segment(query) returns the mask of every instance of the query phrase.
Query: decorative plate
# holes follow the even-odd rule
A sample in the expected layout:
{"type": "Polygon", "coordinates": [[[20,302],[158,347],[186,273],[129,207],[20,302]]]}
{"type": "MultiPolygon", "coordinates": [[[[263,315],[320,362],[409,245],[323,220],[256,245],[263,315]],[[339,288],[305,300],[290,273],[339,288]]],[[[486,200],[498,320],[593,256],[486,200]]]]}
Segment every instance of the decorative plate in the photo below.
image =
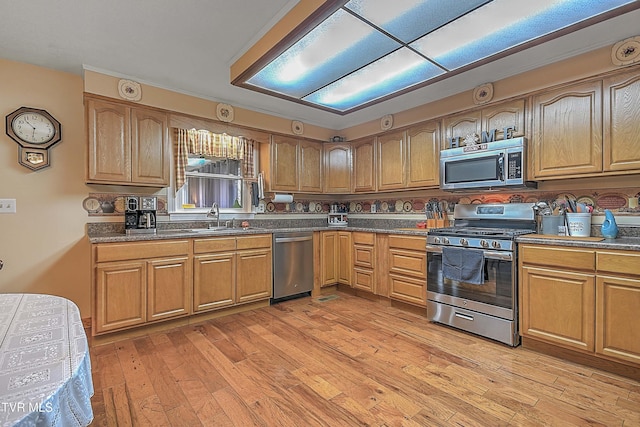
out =
{"type": "Polygon", "coordinates": [[[381,208],[382,212],[388,212],[389,206],[387,202],[385,201],[384,200],[381,204],[381,208]]]}
{"type": "Polygon", "coordinates": [[[273,212],[275,211],[275,207],[274,203],[270,202],[268,202],[266,206],[267,213],[268,212],[273,212]]]}
{"type": "Polygon", "coordinates": [[[309,202],[309,211],[311,212],[315,212],[316,208],[316,203],[314,202],[309,202]]]}
{"type": "Polygon", "coordinates": [[[323,207],[321,203],[316,203],[315,207],[315,211],[319,213],[322,212],[323,207]]]}
{"type": "Polygon", "coordinates": [[[403,210],[406,212],[411,212],[412,208],[412,203],[408,201],[406,201],[403,206],[403,210]]]}
{"type": "Polygon", "coordinates": [[[640,36],[636,36],[634,37],[628,38],[617,43],[612,47],[612,64],[620,66],[629,65],[640,61],[640,36]]]}
{"type": "Polygon", "coordinates": [[[355,210],[356,212],[360,212],[362,211],[362,207],[361,203],[357,203],[355,206],[355,210]]]}
{"type": "Polygon", "coordinates": [[[301,202],[297,202],[295,205],[295,210],[298,212],[302,212],[304,208],[304,206],[301,202]]]}
{"type": "Polygon", "coordinates": [[[395,204],[395,211],[397,212],[401,212],[403,211],[404,201],[402,200],[397,200],[395,204]]]}
{"type": "Polygon", "coordinates": [[[98,199],[94,197],[91,196],[84,199],[82,205],[83,203],[83,207],[87,212],[92,213],[97,213],[100,209],[100,203],[98,199]]]}
{"type": "Polygon", "coordinates": [[[350,202],[349,207],[349,212],[354,212],[356,208],[356,203],[354,202],[350,202]]]}
{"type": "Polygon", "coordinates": [[[478,105],[488,103],[493,97],[494,90],[492,83],[485,83],[475,88],[473,94],[473,102],[478,105]]]}
{"type": "Polygon", "coordinates": [[[234,110],[232,106],[228,104],[218,103],[216,109],[216,115],[219,120],[225,122],[229,122],[233,121],[234,117],[234,110]]]}
{"type": "Polygon", "coordinates": [[[383,130],[390,130],[393,125],[393,116],[390,114],[382,117],[380,123],[382,131],[383,130]]]}
{"type": "Polygon", "coordinates": [[[300,121],[295,120],[293,121],[292,122],[292,132],[297,135],[302,135],[304,131],[304,124],[300,121]]]}
{"type": "Polygon", "coordinates": [[[120,96],[124,99],[131,101],[140,101],[142,94],[141,85],[134,81],[123,79],[121,79],[118,84],[118,91],[120,96]]]}

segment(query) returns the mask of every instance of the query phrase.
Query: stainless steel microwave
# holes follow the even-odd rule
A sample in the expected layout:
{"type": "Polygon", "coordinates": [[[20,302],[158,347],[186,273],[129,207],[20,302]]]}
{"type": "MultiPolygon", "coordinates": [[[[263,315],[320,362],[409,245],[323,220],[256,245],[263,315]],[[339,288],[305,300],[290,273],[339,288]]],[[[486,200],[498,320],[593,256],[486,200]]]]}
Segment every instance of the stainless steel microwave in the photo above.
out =
{"type": "Polygon", "coordinates": [[[519,137],[510,139],[485,143],[450,149],[442,150],[440,154],[440,186],[441,190],[454,191],[468,189],[501,189],[530,187],[535,188],[538,184],[526,180],[527,174],[527,163],[526,159],[527,143],[526,138],[519,137]]]}

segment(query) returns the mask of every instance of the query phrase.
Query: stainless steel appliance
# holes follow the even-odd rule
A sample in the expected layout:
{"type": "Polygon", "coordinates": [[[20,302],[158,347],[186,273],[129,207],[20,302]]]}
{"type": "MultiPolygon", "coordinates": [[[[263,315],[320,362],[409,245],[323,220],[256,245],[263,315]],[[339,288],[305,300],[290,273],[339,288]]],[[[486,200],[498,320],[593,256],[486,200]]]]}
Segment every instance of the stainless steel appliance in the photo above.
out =
{"type": "Polygon", "coordinates": [[[156,233],[157,198],[153,196],[127,196],[125,200],[125,234],[152,233],[156,233]]]}
{"type": "Polygon", "coordinates": [[[520,343],[518,327],[518,277],[516,236],[535,232],[536,227],[534,203],[513,203],[509,204],[459,204],[454,207],[454,226],[430,230],[427,237],[427,313],[430,320],[458,328],[499,341],[515,347],[520,343]]]}
{"type": "Polygon", "coordinates": [[[440,189],[451,191],[470,189],[489,189],[507,187],[537,187],[536,182],[527,181],[527,163],[526,159],[527,143],[526,139],[521,137],[511,139],[442,150],[440,154],[440,189]]]}
{"type": "Polygon", "coordinates": [[[273,287],[272,302],[275,302],[300,296],[310,295],[313,288],[314,273],[313,264],[313,232],[278,232],[273,234],[273,287]]]}

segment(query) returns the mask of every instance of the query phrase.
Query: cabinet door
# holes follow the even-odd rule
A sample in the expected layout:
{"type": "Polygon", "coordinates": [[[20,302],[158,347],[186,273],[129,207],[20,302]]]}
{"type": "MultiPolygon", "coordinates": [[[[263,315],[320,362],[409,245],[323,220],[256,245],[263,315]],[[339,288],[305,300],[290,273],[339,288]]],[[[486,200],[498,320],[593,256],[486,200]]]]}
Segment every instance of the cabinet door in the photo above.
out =
{"type": "Polygon", "coordinates": [[[421,306],[422,307],[426,307],[426,281],[417,279],[416,278],[394,274],[389,274],[390,290],[389,297],[394,299],[421,306]]]}
{"type": "Polygon", "coordinates": [[[168,259],[160,259],[149,261],[148,262],[147,321],[157,320],[190,314],[191,310],[191,292],[192,288],[189,275],[188,256],[168,259]]]}
{"type": "Polygon", "coordinates": [[[634,363],[640,365],[640,324],[637,320],[640,303],[640,281],[631,279],[602,276],[598,276],[596,287],[596,352],[604,355],[634,363]]]}
{"type": "Polygon", "coordinates": [[[354,267],[353,272],[353,286],[354,288],[366,291],[373,293],[375,292],[375,275],[373,270],[356,267],[354,267]]]}
{"type": "Polygon", "coordinates": [[[520,285],[520,319],[522,336],[529,337],[570,348],[594,352],[595,288],[595,279],[593,275],[541,268],[528,267],[524,266],[521,270],[520,285]]]}
{"type": "Polygon", "coordinates": [[[168,136],[168,119],[165,113],[144,109],[132,108],[131,113],[131,179],[132,183],[165,186],[169,186],[170,152],[170,146],[168,136]]]}
{"type": "Polygon", "coordinates": [[[440,130],[437,122],[431,122],[408,129],[406,133],[407,170],[406,187],[437,187],[439,183],[439,157],[440,145],[439,136],[440,130]]]}
{"type": "Polygon", "coordinates": [[[241,303],[266,299],[270,298],[272,294],[273,281],[272,274],[272,253],[271,249],[263,249],[259,250],[237,251],[237,267],[236,276],[237,280],[236,287],[236,302],[241,303]]]}
{"type": "Polygon", "coordinates": [[[96,265],[95,312],[93,326],[94,334],[143,324],[146,320],[146,262],[141,261],[137,262],[122,262],[104,263],[96,265]]]}
{"type": "Polygon", "coordinates": [[[96,100],[89,99],[87,103],[88,149],[89,153],[88,166],[88,181],[131,182],[131,146],[130,123],[130,108],[122,105],[96,100]]]}
{"type": "Polygon", "coordinates": [[[323,152],[321,143],[317,143],[305,141],[301,141],[299,146],[300,148],[300,191],[307,192],[314,192],[318,193],[322,191],[322,156],[323,152]]]}
{"type": "Polygon", "coordinates": [[[353,168],[352,183],[354,192],[372,192],[376,190],[375,171],[375,151],[375,138],[370,138],[352,143],[352,154],[353,168]]]}
{"type": "Polygon", "coordinates": [[[271,190],[286,191],[298,191],[298,144],[297,140],[285,137],[277,136],[273,136],[271,147],[271,190]]]}
{"type": "Polygon", "coordinates": [[[351,252],[352,247],[351,240],[351,232],[338,232],[337,240],[338,238],[338,253],[337,260],[338,268],[337,275],[338,273],[337,282],[342,284],[351,285],[351,277],[353,266],[351,252]]]}
{"type": "Polygon", "coordinates": [[[236,276],[236,258],[235,253],[224,252],[222,253],[208,254],[198,255],[194,256],[193,269],[193,275],[194,311],[202,311],[229,306],[235,304],[236,276]]]}
{"type": "Polygon", "coordinates": [[[602,172],[602,110],[601,81],[579,84],[535,96],[532,103],[533,117],[533,140],[531,144],[534,162],[534,178],[560,177],[567,178],[575,175],[602,172]]]}
{"type": "Polygon", "coordinates": [[[451,148],[450,141],[453,138],[459,138],[461,142],[467,137],[465,136],[472,134],[481,135],[482,128],[481,123],[481,111],[472,111],[453,116],[443,118],[444,138],[441,149],[447,149],[451,148]]]}
{"type": "Polygon", "coordinates": [[[377,137],[377,163],[378,171],[377,175],[378,181],[378,190],[388,190],[405,188],[405,178],[404,167],[405,163],[404,140],[404,132],[395,132],[377,137]]]}
{"type": "Polygon", "coordinates": [[[604,171],[640,170],[640,145],[637,139],[640,134],[640,76],[635,70],[634,72],[608,78],[604,82],[604,130],[604,171]]]}
{"type": "Polygon", "coordinates": [[[350,145],[345,145],[325,144],[324,151],[324,181],[325,179],[324,191],[328,193],[349,193],[351,189],[351,149],[350,145]]]}
{"type": "Polygon", "coordinates": [[[321,272],[321,286],[326,286],[338,283],[338,233],[334,231],[321,232],[321,264],[322,268],[321,272]]]}
{"type": "Polygon", "coordinates": [[[499,104],[482,109],[482,132],[489,132],[495,129],[495,140],[500,140],[505,139],[504,129],[508,127],[516,128],[511,132],[511,137],[521,137],[526,135],[525,128],[525,100],[522,99],[499,104]]]}

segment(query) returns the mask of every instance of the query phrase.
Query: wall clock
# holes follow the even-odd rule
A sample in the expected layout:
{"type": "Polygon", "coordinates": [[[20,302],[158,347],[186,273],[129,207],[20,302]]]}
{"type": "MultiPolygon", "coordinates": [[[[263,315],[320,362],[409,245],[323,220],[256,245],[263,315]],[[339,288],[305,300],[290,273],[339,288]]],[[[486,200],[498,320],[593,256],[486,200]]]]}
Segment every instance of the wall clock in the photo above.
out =
{"type": "Polygon", "coordinates": [[[6,134],[24,148],[48,149],[61,140],[61,124],[50,114],[44,110],[28,107],[22,107],[6,116],[6,134]]]}

